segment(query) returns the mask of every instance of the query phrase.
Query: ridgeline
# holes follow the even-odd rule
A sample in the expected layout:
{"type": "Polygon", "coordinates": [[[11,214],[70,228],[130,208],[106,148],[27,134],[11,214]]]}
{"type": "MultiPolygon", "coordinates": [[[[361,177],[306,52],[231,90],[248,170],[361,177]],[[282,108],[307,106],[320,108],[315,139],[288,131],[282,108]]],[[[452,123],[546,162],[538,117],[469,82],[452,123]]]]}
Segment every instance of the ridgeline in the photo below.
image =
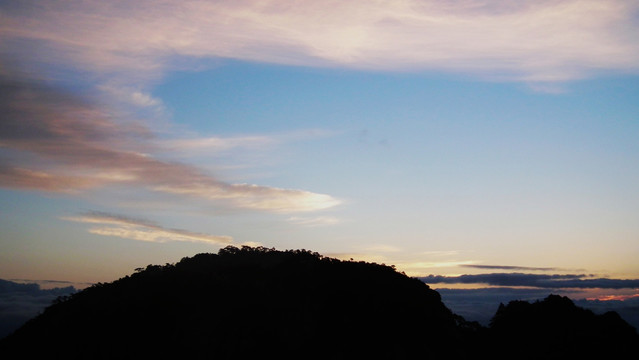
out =
{"type": "Polygon", "coordinates": [[[577,307],[567,298],[552,296],[533,304],[517,301],[501,306],[487,329],[451,312],[442,302],[439,294],[420,281],[398,272],[390,266],[362,262],[337,260],[304,250],[281,251],[259,247],[227,247],[214,254],[199,254],[174,264],[150,265],[111,283],[100,283],[67,297],[59,298],[41,314],[0,342],[0,358],[19,358],[44,357],[55,359],[164,359],[318,358],[339,359],[368,358],[391,359],[421,359],[438,358],[467,359],[485,356],[496,358],[571,358],[582,355],[599,355],[609,357],[636,353],[639,343],[636,331],[615,313],[599,315],[577,307]]]}

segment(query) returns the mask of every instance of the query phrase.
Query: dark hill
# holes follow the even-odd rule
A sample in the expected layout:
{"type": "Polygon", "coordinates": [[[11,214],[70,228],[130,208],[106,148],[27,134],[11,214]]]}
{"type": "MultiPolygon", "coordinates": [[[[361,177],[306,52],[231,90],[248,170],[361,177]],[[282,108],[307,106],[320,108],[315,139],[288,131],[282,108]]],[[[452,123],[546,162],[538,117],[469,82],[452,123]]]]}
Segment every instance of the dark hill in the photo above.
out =
{"type": "Polygon", "coordinates": [[[546,299],[532,303],[521,301],[511,301],[505,307],[502,303],[491,321],[490,328],[494,348],[498,348],[513,358],[522,359],[540,359],[595,358],[613,358],[631,355],[636,356],[639,346],[639,339],[635,329],[613,312],[597,315],[591,311],[576,306],[569,298],[551,294],[546,299]]]}
{"type": "Polygon", "coordinates": [[[464,351],[455,342],[459,341],[455,316],[441,302],[439,294],[420,281],[396,272],[392,267],[362,262],[341,261],[306,251],[278,251],[261,248],[240,248],[228,247],[215,254],[200,254],[171,265],[148,267],[112,283],[95,285],[58,302],[3,341],[3,350],[19,352],[22,357],[37,355],[58,358],[109,358],[116,359],[137,358],[255,358],[259,357],[332,358],[407,358],[419,353],[426,357],[464,351]]]}
{"type": "Polygon", "coordinates": [[[279,251],[265,248],[227,247],[214,254],[201,254],[164,266],[150,265],[112,283],[95,285],[69,297],[60,298],[40,315],[0,342],[0,358],[101,359],[156,359],[329,358],[423,359],[436,358],[463,359],[488,357],[504,359],[535,358],[575,358],[584,354],[611,357],[628,354],[637,350],[637,332],[614,313],[595,315],[574,305],[569,299],[553,296],[534,304],[516,301],[500,307],[489,328],[483,328],[452,313],[442,302],[438,293],[420,281],[397,272],[393,267],[363,262],[341,261],[303,250],[279,251]]]}

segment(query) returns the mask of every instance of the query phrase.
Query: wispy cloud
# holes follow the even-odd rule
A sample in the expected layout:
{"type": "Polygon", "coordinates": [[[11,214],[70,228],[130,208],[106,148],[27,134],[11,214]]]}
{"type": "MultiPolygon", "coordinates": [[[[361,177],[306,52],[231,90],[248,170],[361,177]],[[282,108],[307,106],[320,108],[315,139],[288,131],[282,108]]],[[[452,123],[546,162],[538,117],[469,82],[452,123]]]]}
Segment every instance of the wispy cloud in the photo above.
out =
{"type": "Polygon", "coordinates": [[[467,284],[485,284],[495,286],[519,286],[543,288],[606,288],[611,289],[634,288],[639,287],[639,279],[622,279],[596,278],[591,275],[581,274],[538,274],[516,273],[492,273],[488,274],[450,276],[431,275],[419,278],[426,283],[467,284]]]}
{"type": "Polygon", "coordinates": [[[105,94],[107,98],[111,99],[115,103],[122,107],[132,107],[135,109],[145,109],[150,110],[150,114],[155,118],[162,118],[168,116],[168,111],[161,99],[155,97],[140,87],[130,86],[124,86],[120,84],[111,84],[107,83],[98,86],[97,88],[105,94]]]}
{"type": "Polygon", "coordinates": [[[340,219],[332,216],[303,217],[296,216],[288,218],[288,222],[297,225],[305,226],[309,227],[328,226],[339,224],[341,221],[340,219]]]}
{"type": "Polygon", "coordinates": [[[164,149],[184,153],[192,154],[205,153],[207,154],[224,152],[235,149],[262,150],[286,143],[306,141],[334,135],[334,132],[321,129],[309,129],[267,134],[258,134],[220,137],[216,136],[205,137],[199,136],[184,137],[160,141],[159,143],[164,149]]]}
{"type": "Polygon", "coordinates": [[[448,261],[420,261],[398,264],[399,267],[407,269],[408,271],[412,271],[420,269],[437,268],[451,267],[455,267],[464,265],[468,265],[476,262],[472,260],[450,260],[448,261]]]}
{"type": "Polygon", "coordinates": [[[460,256],[461,251],[452,250],[417,251],[390,244],[379,243],[370,245],[358,247],[356,251],[351,253],[335,254],[335,257],[342,259],[347,259],[351,258],[355,259],[395,265],[398,270],[403,271],[410,276],[420,277],[433,271],[433,269],[454,268],[477,263],[477,260],[465,259],[460,256]]]}
{"type": "Polygon", "coordinates": [[[101,212],[91,212],[77,216],[70,216],[61,218],[64,220],[73,221],[95,225],[89,229],[90,233],[106,236],[113,236],[128,239],[141,241],[156,242],[182,241],[191,242],[199,242],[219,245],[230,244],[233,239],[229,236],[222,236],[205,234],[179,229],[166,228],[147,220],[140,219],[119,215],[101,212]]]}
{"type": "Polygon", "coordinates": [[[280,142],[272,136],[262,135],[250,135],[248,136],[220,137],[199,137],[176,139],[163,141],[163,145],[168,149],[184,152],[200,152],[205,153],[216,152],[220,152],[238,148],[259,149],[272,146],[280,142]]]}
{"type": "Polygon", "coordinates": [[[34,62],[46,56],[49,61],[76,66],[103,76],[142,79],[160,76],[169,67],[181,67],[183,59],[204,58],[229,58],[285,64],[391,70],[439,70],[536,83],[563,81],[586,77],[598,71],[639,71],[638,25],[636,20],[639,2],[631,0],[494,1],[439,1],[410,0],[362,2],[358,1],[302,1],[290,2],[254,0],[192,1],[136,1],[135,6],[126,1],[97,1],[47,3],[28,1],[4,3],[0,30],[5,51],[34,62]],[[39,43],[45,46],[25,46],[25,42],[30,44],[39,43]]]}
{"type": "Polygon", "coordinates": [[[106,110],[86,100],[38,83],[7,79],[0,79],[0,111],[4,114],[0,127],[0,186],[33,190],[75,192],[91,188],[121,185],[140,187],[167,194],[195,197],[215,202],[218,206],[276,212],[300,212],[324,209],[337,205],[340,201],[328,195],[315,193],[308,191],[247,184],[230,184],[217,179],[203,170],[191,165],[162,159],[153,155],[163,151],[153,140],[153,134],[150,129],[134,121],[121,121],[106,110]]]}
{"type": "Polygon", "coordinates": [[[8,188],[31,190],[35,189],[44,191],[59,192],[76,192],[83,189],[94,187],[98,181],[94,179],[76,177],[36,170],[32,170],[23,168],[9,164],[4,164],[0,163],[0,186],[8,188]]]}
{"type": "Polygon", "coordinates": [[[463,267],[481,269],[488,269],[493,270],[497,269],[502,270],[513,270],[534,271],[556,271],[561,269],[551,267],[534,267],[518,266],[496,265],[486,265],[470,264],[465,265],[460,265],[463,267]]]}

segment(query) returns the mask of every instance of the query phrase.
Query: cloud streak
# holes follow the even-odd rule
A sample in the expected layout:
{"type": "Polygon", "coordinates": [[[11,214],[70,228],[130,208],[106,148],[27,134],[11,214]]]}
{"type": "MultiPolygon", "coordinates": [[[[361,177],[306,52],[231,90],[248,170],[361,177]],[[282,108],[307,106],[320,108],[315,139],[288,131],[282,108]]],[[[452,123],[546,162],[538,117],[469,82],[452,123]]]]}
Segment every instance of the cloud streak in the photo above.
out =
{"type": "Polygon", "coordinates": [[[517,266],[495,265],[484,265],[469,264],[465,265],[460,265],[463,267],[481,269],[487,269],[496,270],[494,269],[503,270],[515,270],[536,271],[554,271],[559,270],[558,268],[548,267],[533,267],[517,266]]]}
{"type": "Polygon", "coordinates": [[[219,236],[200,233],[179,229],[166,228],[150,221],[113,214],[101,212],[90,212],[79,216],[63,217],[63,220],[85,223],[95,225],[89,229],[90,233],[106,236],[113,236],[132,240],[163,243],[173,241],[192,242],[196,242],[220,245],[230,244],[233,239],[229,236],[219,236]]]}
{"type": "Polygon", "coordinates": [[[161,142],[162,147],[168,150],[176,152],[182,152],[190,154],[205,154],[218,153],[236,149],[245,149],[258,151],[276,146],[285,143],[306,141],[323,137],[331,136],[337,133],[320,129],[309,129],[307,130],[290,131],[275,134],[261,135],[247,135],[227,137],[221,137],[217,136],[205,137],[197,136],[165,140],[161,142]]]}
{"type": "Polygon", "coordinates": [[[429,275],[429,276],[419,278],[426,283],[431,284],[443,283],[450,284],[484,284],[494,286],[518,286],[555,289],[558,288],[579,288],[586,289],[597,288],[618,289],[639,287],[639,279],[620,279],[598,278],[583,274],[538,274],[516,273],[491,273],[485,274],[450,276],[429,275]]]}
{"type": "Polygon", "coordinates": [[[0,127],[0,187],[57,192],[75,192],[112,185],[122,185],[140,187],[161,193],[200,198],[213,202],[219,206],[274,212],[300,212],[325,209],[339,204],[339,200],[327,195],[302,190],[271,187],[252,184],[230,184],[219,180],[194,166],[160,159],[152,155],[163,151],[153,140],[153,133],[147,128],[135,122],[122,122],[109,112],[85,99],[62,92],[40,83],[28,82],[3,78],[0,82],[0,109],[4,115],[0,127]]]}
{"type": "Polygon", "coordinates": [[[331,216],[320,216],[316,217],[291,217],[286,220],[292,224],[309,227],[316,227],[337,225],[341,222],[338,218],[331,216]]]}
{"type": "Polygon", "coordinates": [[[58,2],[24,1],[4,4],[0,22],[4,51],[20,58],[38,59],[44,57],[59,64],[71,63],[93,73],[140,79],[158,78],[168,67],[179,68],[185,59],[225,58],[293,65],[342,67],[398,71],[445,71],[471,74],[485,77],[536,83],[563,81],[587,77],[599,71],[618,71],[637,72],[639,68],[639,25],[636,20],[639,2],[624,0],[503,1],[499,0],[477,2],[408,0],[367,2],[364,6],[360,1],[302,1],[290,2],[254,0],[192,1],[158,1],[140,0],[133,6],[127,1],[82,1],[58,2]]]}

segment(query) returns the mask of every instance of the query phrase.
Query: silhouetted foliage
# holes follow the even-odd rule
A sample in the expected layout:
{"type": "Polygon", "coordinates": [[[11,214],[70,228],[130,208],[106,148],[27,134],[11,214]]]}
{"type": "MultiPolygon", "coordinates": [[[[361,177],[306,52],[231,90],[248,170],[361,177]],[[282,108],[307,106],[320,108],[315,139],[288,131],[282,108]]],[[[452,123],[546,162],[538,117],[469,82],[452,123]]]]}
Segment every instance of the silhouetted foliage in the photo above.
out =
{"type": "MultiPolygon", "coordinates": [[[[227,247],[214,254],[198,254],[174,264],[150,265],[112,283],[100,283],[58,301],[0,343],[0,357],[18,354],[23,358],[38,356],[50,358],[81,359],[200,358],[231,359],[260,357],[349,359],[354,358],[412,359],[445,358],[461,359],[489,355],[501,357],[516,349],[514,344],[531,345],[566,335],[558,332],[554,318],[583,311],[550,298],[553,305],[539,311],[549,311],[547,336],[537,336],[537,321],[544,317],[530,311],[540,305],[516,302],[500,308],[488,329],[452,313],[442,302],[438,293],[419,280],[397,272],[393,267],[363,262],[337,260],[306,250],[279,251],[262,247],[227,247]]],[[[635,331],[613,314],[597,317],[591,314],[597,322],[588,341],[606,346],[610,334],[618,334],[620,346],[637,340],[635,331]]],[[[562,340],[556,349],[565,355],[572,343],[562,340]]],[[[574,321],[581,327],[582,321],[571,315],[565,321],[574,321]]]]}
{"type": "Polygon", "coordinates": [[[112,283],[94,285],[53,305],[5,340],[5,349],[18,349],[26,355],[41,351],[43,355],[68,358],[213,358],[242,358],[271,356],[305,358],[352,358],[356,357],[403,358],[423,352],[425,357],[451,351],[457,336],[455,318],[441,301],[439,294],[420,281],[401,274],[388,266],[332,259],[306,250],[278,251],[261,247],[227,247],[214,254],[199,254],[172,265],[150,265],[112,283]]]}

